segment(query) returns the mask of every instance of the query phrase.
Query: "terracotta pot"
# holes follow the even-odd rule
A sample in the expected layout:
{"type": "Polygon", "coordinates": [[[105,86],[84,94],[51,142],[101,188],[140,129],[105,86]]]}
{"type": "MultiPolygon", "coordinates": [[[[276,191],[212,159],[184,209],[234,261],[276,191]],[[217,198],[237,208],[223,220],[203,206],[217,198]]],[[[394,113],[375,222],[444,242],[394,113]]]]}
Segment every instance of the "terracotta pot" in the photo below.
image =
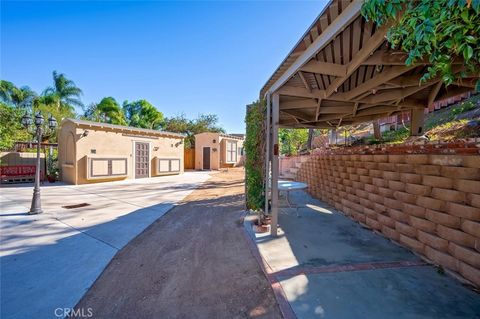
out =
{"type": "Polygon", "coordinates": [[[48,182],[53,183],[54,183],[56,179],[55,176],[49,176],[51,175],[47,176],[47,178],[48,182]]]}

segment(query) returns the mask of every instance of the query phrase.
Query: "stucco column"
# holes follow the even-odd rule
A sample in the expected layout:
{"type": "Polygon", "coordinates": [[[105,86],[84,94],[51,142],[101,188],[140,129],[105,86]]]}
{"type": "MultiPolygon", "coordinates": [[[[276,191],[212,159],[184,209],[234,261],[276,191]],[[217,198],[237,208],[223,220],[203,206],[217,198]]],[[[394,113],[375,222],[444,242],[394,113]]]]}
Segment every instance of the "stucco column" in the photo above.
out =
{"type": "Polygon", "coordinates": [[[411,112],[411,121],[410,132],[410,136],[420,136],[424,134],[424,110],[423,108],[420,108],[416,109],[412,109],[411,112]]]}
{"type": "Polygon", "coordinates": [[[271,236],[276,238],[277,234],[277,229],[279,209],[278,179],[279,175],[279,141],[278,137],[279,121],[279,94],[273,94],[272,99],[272,147],[271,158],[272,162],[271,193],[272,213],[271,224],[271,236]]]}

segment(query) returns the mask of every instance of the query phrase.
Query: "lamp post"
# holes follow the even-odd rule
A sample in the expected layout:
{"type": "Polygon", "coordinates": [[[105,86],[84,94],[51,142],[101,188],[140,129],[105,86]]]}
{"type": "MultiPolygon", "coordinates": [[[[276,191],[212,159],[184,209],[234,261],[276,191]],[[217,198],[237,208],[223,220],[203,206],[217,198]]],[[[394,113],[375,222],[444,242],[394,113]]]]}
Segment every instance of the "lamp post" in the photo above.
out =
{"type": "MultiPolygon", "coordinates": [[[[39,214],[43,212],[41,207],[40,186],[40,174],[41,164],[40,151],[42,136],[44,132],[43,126],[45,121],[44,118],[40,112],[37,112],[34,118],[35,135],[37,140],[37,152],[36,163],[35,180],[32,200],[31,207],[29,214],[39,214]]],[[[28,130],[32,125],[32,117],[27,113],[22,117],[21,121],[24,127],[28,130]]],[[[48,120],[48,128],[51,130],[55,129],[57,125],[55,118],[51,114],[48,120]]]]}

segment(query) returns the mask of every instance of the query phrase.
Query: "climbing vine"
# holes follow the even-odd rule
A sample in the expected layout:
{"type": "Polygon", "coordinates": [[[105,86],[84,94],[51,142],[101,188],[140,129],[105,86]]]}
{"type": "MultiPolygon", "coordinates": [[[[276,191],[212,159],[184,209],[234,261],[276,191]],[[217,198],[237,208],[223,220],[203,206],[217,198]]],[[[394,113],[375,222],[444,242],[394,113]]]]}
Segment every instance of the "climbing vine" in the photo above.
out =
{"type": "MultiPolygon", "coordinates": [[[[418,61],[427,60],[432,64],[427,69],[420,81],[424,81],[439,76],[446,85],[452,84],[458,77],[465,78],[472,76],[478,76],[480,68],[480,0],[366,0],[362,7],[362,14],[367,20],[371,20],[379,26],[391,21],[394,23],[387,33],[387,39],[391,46],[409,53],[405,64],[410,65],[418,61]],[[463,67],[456,70],[452,65],[462,58],[463,67]]],[[[476,90],[480,92],[480,79],[476,84],[476,90]]]]}
{"type": "Polygon", "coordinates": [[[264,139],[266,105],[264,101],[256,101],[247,107],[245,122],[246,124],[246,138],[244,144],[244,148],[246,156],[245,162],[246,178],[246,203],[248,209],[257,210],[263,210],[265,197],[264,196],[264,173],[265,151],[265,137],[264,139]]]}

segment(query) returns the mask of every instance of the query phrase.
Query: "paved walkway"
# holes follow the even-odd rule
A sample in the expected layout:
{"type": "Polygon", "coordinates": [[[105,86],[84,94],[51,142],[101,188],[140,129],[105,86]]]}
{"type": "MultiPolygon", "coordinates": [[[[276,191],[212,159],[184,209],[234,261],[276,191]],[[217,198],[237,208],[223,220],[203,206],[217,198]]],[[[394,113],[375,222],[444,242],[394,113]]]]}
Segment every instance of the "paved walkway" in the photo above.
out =
{"type": "Polygon", "coordinates": [[[55,308],[72,308],[80,299],[97,278],[117,252],[136,236],[211,176],[206,172],[187,172],[180,175],[138,180],[87,185],[73,186],[46,183],[42,190],[42,199],[44,214],[31,216],[26,214],[30,206],[32,191],[31,185],[8,186],[0,188],[0,232],[1,240],[0,255],[1,277],[1,318],[55,318],[55,308]],[[87,203],[88,206],[72,209],[66,209],[61,206],[80,204],[87,203]]]}
{"type": "Polygon", "coordinates": [[[295,210],[290,208],[282,209],[279,218],[279,223],[282,232],[278,238],[273,239],[267,234],[254,234],[251,228],[250,218],[246,219],[245,226],[250,236],[253,250],[256,254],[259,262],[263,265],[284,314],[286,318],[367,318],[371,319],[404,318],[480,318],[480,295],[462,285],[456,280],[445,274],[441,274],[432,266],[426,264],[418,257],[407,250],[368,230],[321,202],[312,198],[304,192],[292,192],[293,202],[304,206],[300,210],[300,217],[296,216],[295,210]]]}

